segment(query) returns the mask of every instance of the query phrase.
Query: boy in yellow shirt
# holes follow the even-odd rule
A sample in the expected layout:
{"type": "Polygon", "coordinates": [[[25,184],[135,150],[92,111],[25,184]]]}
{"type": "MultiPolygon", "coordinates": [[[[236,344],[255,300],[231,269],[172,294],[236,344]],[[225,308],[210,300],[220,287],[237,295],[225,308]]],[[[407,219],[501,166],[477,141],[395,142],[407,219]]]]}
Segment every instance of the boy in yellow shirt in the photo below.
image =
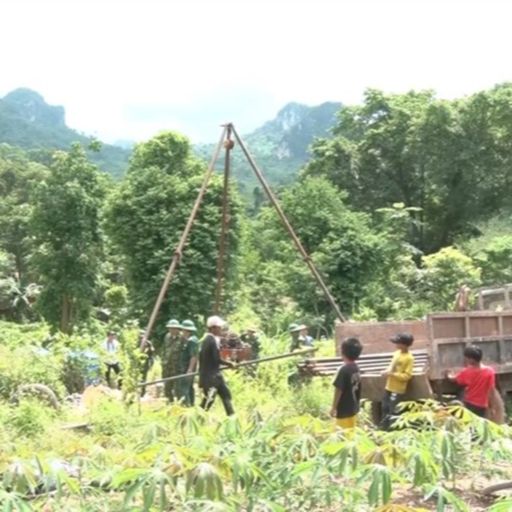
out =
{"type": "Polygon", "coordinates": [[[413,335],[406,333],[400,333],[389,340],[396,345],[397,349],[394,354],[390,366],[383,374],[387,377],[384,397],[382,403],[382,418],[381,427],[385,430],[389,430],[393,418],[396,414],[396,407],[402,401],[407,389],[408,384],[412,377],[414,364],[414,357],[409,350],[414,340],[413,335]]]}

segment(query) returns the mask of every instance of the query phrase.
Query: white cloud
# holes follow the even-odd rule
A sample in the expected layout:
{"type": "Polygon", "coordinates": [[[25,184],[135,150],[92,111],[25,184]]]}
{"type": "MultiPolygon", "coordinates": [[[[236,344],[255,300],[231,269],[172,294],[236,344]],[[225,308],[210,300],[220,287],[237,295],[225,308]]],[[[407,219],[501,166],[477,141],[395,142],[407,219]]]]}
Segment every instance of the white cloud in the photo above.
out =
{"type": "Polygon", "coordinates": [[[162,128],[179,129],[197,139],[216,138],[217,125],[229,118],[246,132],[270,117],[289,100],[316,103],[332,99],[349,103],[360,101],[363,90],[369,86],[399,92],[414,88],[432,88],[445,97],[460,96],[511,79],[509,22],[512,12],[512,5],[504,1],[427,1],[259,0],[218,1],[212,0],[53,1],[3,0],[2,10],[0,95],[20,86],[35,88],[50,102],[66,106],[68,124],[85,132],[94,132],[107,139],[147,137],[162,128]]]}

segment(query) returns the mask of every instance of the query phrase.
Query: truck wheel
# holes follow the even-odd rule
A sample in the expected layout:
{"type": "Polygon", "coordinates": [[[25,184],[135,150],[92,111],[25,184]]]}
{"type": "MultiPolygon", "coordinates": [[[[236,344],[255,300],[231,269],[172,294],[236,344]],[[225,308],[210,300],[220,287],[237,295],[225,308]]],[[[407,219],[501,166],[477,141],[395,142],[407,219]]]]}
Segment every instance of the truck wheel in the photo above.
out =
{"type": "Polygon", "coordinates": [[[506,424],[506,415],[505,404],[499,391],[496,388],[489,393],[489,404],[487,412],[487,418],[495,423],[500,424],[506,424]]]}

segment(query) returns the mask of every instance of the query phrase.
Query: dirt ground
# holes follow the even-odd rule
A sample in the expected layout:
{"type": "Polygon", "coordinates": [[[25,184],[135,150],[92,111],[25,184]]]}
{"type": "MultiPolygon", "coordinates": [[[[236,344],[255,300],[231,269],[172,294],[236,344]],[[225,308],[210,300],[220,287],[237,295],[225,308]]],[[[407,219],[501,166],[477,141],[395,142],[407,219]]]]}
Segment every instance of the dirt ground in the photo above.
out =
{"type": "MultiPolygon", "coordinates": [[[[508,494],[504,493],[493,495],[483,495],[481,491],[490,486],[505,481],[501,479],[497,480],[491,480],[484,478],[475,479],[463,478],[458,478],[456,487],[453,491],[455,495],[468,505],[471,512],[484,512],[501,496],[512,497],[512,489],[508,494]]],[[[423,492],[416,488],[395,486],[393,488],[393,498],[392,503],[411,507],[422,508],[431,511],[436,511],[436,498],[425,501],[423,492]]],[[[453,489],[449,488],[450,492],[453,489]]]]}

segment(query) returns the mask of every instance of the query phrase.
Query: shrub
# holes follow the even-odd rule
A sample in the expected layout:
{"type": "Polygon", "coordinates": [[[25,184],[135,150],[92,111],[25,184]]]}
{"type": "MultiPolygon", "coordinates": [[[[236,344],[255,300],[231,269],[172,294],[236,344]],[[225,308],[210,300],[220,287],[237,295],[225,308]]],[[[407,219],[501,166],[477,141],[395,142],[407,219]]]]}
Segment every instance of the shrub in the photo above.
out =
{"type": "Polygon", "coordinates": [[[16,436],[27,437],[31,437],[41,435],[45,432],[54,414],[49,408],[44,406],[40,403],[32,399],[22,399],[17,406],[11,406],[8,416],[8,427],[12,429],[16,436]]]}
{"type": "Polygon", "coordinates": [[[0,346],[0,397],[9,400],[21,384],[40,383],[50,387],[58,396],[63,397],[65,394],[65,389],[60,379],[61,375],[61,358],[29,346],[21,346],[13,350],[11,350],[4,346],[0,346]]]}
{"type": "Polygon", "coordinates": [[[467,284],[471,289],[479,286],[481,282],[481,269],[477,267],[473,260],[454,247],[445,247],[436,253],[423,257],[424,273],[424,281],[425,293],[430,303],[435,310],[442,311],[452,308],[455,298],[456,292],[462,284],[467,284]]]}

